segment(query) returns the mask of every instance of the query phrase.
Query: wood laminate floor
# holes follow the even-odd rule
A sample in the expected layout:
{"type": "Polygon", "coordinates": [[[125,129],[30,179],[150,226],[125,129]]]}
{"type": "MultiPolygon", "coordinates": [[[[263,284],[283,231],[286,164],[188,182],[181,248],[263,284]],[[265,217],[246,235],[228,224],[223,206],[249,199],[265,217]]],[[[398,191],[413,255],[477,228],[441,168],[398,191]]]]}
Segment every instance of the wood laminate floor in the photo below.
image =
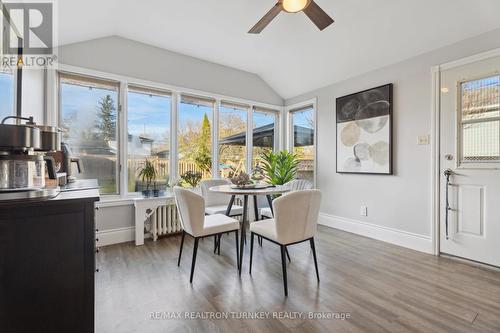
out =
{"type": "Polygon", "coordinates": [[[240,279],[237,274],[234,235],[222,237],[221,256],[213,255],[213,239],[201,240],[193,284],[189,284],[189,278],[193,240],[186,237],[181,267],[177,267],[177,261],[180,236],[169,237],[137,247],[129,243],[102,248],[96,261],[100,271],[96,276],[96,332],[363,332],[500,332],[500,272],[447,259],[424,254],[378,241],[320,226],[316,240],[321,282],[316,281],[312,255],[308,243],[293,246],[289,250],[292,260],[288,265],[289,297],[284,298],[279,247],[265,241],[262,249],[255,243],[253,273],[248,275],[249,247],[245,248],[243,272],[240,279]],[[265,311],[261,316],[281,316],[267,319],[184,319],[185,312],[195,312],[192,316],[240,316],[265,311]],[[345,320],[329,318],[309,320],[291,318],[308,314],[312,310],[322,315],[348,313],[351,317],[345,320]],[[179,314],[183,319],[168,318],[179,314]]]}

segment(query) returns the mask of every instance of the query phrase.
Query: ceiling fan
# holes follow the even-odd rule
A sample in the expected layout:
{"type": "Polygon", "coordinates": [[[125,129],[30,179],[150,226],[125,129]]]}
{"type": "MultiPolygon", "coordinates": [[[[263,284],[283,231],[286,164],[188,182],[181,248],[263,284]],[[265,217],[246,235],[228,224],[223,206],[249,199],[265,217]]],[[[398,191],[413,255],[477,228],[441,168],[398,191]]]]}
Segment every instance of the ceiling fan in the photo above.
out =
{"type": "Polygon", "coordinates": [[[257,24],[250,29],[248,33],[254,34],[258,34],[282,11],[289,13],[295,13],[303,11],[309,18],[321,31],[323,30],[334,22],[334,20],[313,1],[315,0],[278,0],[274,7],[267,13],[264,16],[257,24]]]}

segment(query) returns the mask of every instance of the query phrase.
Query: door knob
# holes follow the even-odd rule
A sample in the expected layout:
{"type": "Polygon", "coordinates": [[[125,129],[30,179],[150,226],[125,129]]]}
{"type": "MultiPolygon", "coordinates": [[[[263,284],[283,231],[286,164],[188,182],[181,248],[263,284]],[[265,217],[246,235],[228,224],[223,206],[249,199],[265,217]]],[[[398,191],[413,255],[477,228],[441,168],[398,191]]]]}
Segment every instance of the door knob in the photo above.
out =
{"type": "Polygon", "coordinates": [[[446,160],[450,161],[454,159],[452,158],[454,158],[452,154],[447,154],[444,156],[446,160]]]}

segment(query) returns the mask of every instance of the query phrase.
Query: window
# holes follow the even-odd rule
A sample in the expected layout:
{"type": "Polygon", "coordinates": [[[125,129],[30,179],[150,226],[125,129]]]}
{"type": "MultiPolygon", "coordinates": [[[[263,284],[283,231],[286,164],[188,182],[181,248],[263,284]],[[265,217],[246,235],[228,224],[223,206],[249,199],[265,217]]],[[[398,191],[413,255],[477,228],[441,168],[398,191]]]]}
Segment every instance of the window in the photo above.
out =
{"type": "Polygon", "coordinates": [[[462,82],[460,86],[461,100],[460,115],[461,163],[477,163],[500,162],[500,76],[497,75],[476,80],[462,82]]]}
{"type": "MultiPolygon", "coordinates": [[[[218,169],[221,177],[228,178],[233,172],[246,171],[256,165],[265,150],[279,150],[279,107],[273,108],[253,107],[251,101],[247,104],[212,98],[210,94],[201,96],[167,88],[160,84],[131,83],[126,79],[113,74],[105,75],[82,70],[83,75],[62,71],[57,73],[58,91],[59,127],[64,129],[63,142],[68,145],[73,156],[81,160],[85,171],[78,175],[76,164],[71,167],[76,178],[97,179],[103,195],[134,195],[147,189],[147,185],[138,174],[147,160],[152,162],[158,175],[152,185],[161,191],[189,171],[201,173],[203,179],[215,177],[213,169],[218,169]],[[121,110],[120,104],[126,106],[121,110]],[[254,139],[249,142],[250,135],[254,139]],[[253,126],[248,125],[249,119],[253,126]]],[[[0,76],[0,84],[4,84],[5,76],[0,76]]],[[[12,81],[9,89],[13,90],[14,85],[12,81]]]]}
{"type": "Polygon", "coordinates": [[[255,107],[253,113],[253,151],[252,168],[255,167],[260,160],[263,153],[267,151],[274,151],[277,146],[278,138],[277,128],[278,118],[278,111],[262,108],[255,107]]]}
{"type": "Polygon", "coordinates": [[[169,178],[169,172],[171,113],[171,93],[143,87],[133,86],[128,86],[127,103],[128,110],[127,117],[127,142],[128,192],[136,192],[148,189],[146,184],[143,183],[138,174],[140,169],[144,164],[147,159],[153,163],[158,174],[157,178],[154,185],[159,189],[165,189],[167,183],[169,178]]]}
{"type": "Polygon", "coordinates": [[[177,135],[178,141],[178,175],[181,176],[187,171],[200,172],[203,178],[211,178],[212,156],[212,126],[211,121],[215,103],[215,100],[194,96],[182,95],[179,105],[178,116],[178,131],[177,135]]]}
{"type": "Polygon", "coordinates": [[[0,70],[0,121],[5,117],[14,115],[14,75],[9,72],[0,70]]]}
{"type": "Polygon", "coordinates": [[[119,187],[117,182],[119,149],[117,124],[118,120],[118,93],[119,83],[93,78],[60,73],[60,126],[64,128],[63,141],[68,144],[74,156],[80,158],[84,167],[84,174],[79,176],[86,178],[98,178],[101,194],[114,194],[119,192],[119,187]]]}
{"type": "Polygon", "coordinates": [[[219,109],[219,151],[219,170],[221,177],[225,178],[229,177],[234,172],[246,171],[247,121],[249,106],[227,102],[222,102],[219,109]]]}
{"type": "Polygon", "coordinates": [[[291,150],[296,153],[300,162],[299,167],[298,178],[309,180],[314,184],[315,174],[315,109],[311,106],[293,110],[290,111],[290,134],[291,132],[290,142],[291,150]]]}

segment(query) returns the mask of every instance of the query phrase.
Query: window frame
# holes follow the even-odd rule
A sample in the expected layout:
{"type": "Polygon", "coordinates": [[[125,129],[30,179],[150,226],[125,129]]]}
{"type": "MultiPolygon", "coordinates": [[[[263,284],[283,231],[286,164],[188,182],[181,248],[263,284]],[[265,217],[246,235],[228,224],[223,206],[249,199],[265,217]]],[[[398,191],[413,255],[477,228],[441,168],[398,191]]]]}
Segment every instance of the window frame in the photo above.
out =
{"type": "MultiPolygon", "coordinates": [[[[211,127],[212,150],[211,159],[212,157],[211,177],[216,178],[214,166],[214,161],[217,162],[214,157],[214,146],[213,144],[214,140],[215,126],[217,126],[213,124],[214,119],[214,115],[218,109],[217,105],[218,101],[214,98],[209,97],[205,95],[198,95],[189,93],[181,92],[177,93],[176,113],[175,136],[176,140],[175,157],[175,169],[172,163],[172,172],[175,172],[172,179],[179,179],[181,175],[178,173],[179,169],[178,167],[179,161],[179,151],[178,134],[180,118],[180,104],[181,106],[183,96],[193,99],[198,99],[212,104],[212,114],[210,115],[211,127]]],[[[171,127],[172,131],[173,129],[172,125],[171,127]]]]}
{"type": "Polygon", "coordinates": [[[217,120],[218,118],[217,129],[217,178],[221,177],[220,176],[219,169],[220,161],[219,150],[220,146],[219,142],[220,120],[221,108],[224,108],[236,111],[236,110],[246,112],[246,117],[245,140],[246,143],[245,148],[245,169],[248,174],[251,170],[251,161],[249,161],[249,155],[251,160],[251,154],[250,154],[253,150],[253,130],[250,130],[253,125],[253,113],[250,112],[253,110],[253,105],[245,103],[234,102],[230,100],[225,99],[220,101],[218,109],[218,113],[217,120]]]}
{"type": "Polygon", "coordinates": [[[305,109],[311,108],[313,110],[314,130],[314,147],[313,151],[314,155],[313,160],[314,165],[313,170],[314,173],[313,178],[313,187],[317,189],[318,162],[318,121],[317,102],[317,98],[314,98],[307,100],[290,105],[285,107],[286,119],[286,138],[285,136],[286,144],[286,148],[289,152],[293,152],[294,144],[294,140],[293,136],[294,132],[293,127],[293,113],[302,111],[305,109]]]}
{"type": "MultiPolygon", "coordinates": [[[[127,147],[123,145],[122,130],[123,126],[123,114],[122,112],[123,106],[122,102],[123,98],[123,94],[121,82],[117,80],[90,75],[77,73],[61,70],[57,70],[56,74],[57,90],[57,127],[62,128],[62,103],[61,76],[67,75],[74,76],[78,79],[80,79],[84,82],[86,80],[97,80],[117,84],[117,101],[116,109],[117,107],[116,130],[117,154],[115,169],[116,188],[116,192],[107,194],[100,194],[109,197],[121,197],[126,190],[126,182],[123,182],[123,148],[126,152],[127,147]]],[[[47,113],[43,118],[48,119],[47,113]]]]}
{"type": "MultiPolygon", "coordinates": [[[[128,155],[129,151],[128,146],[128,116],[129,112],[128,105],[128,95],[130,92],[147,94],[147,91],[142,92],[134,91],[134,88],[139,89],[151,90],[153,94],[159,96],[170,97],[170,112],[168,121],[170,122],[170,135],[169,139],[170,141],[169,164],[168,168],[169,182],[172,178],[172,172],[173,168],[172,159],[172,127],[173,129],[172,120],[174,93],[171,91],[165,89],[149,86],[151,85],[136,84],[127,80],[125,90],[126,97],[125,95],[123,102],[124,106],[121,108],[123,109],[122,116],[125,128],[123,141],[122,144],[124,148],[122,151],[124,158],[122,165],[127,166],[123,168],[123,174],[125,191],[125,196],[130,196],[139,194],[139,192],[132,192],[128,191],[128,155]]],[[[125,81],[122,81],[120,86],[125,85],[125,81]]]]}
{"type": "MultiPolygon", "coordinates": [[[[462,120],[462,85],[469,82],[484,79],[495,76],[500,77],[500,73],[496,72],[465,78],[457,82],[456,89],[456,123],[455,125],[456,133],[455,137],[456,141],[457,152],[456,167],[459,169],[500,169],[500,159],[488,161],[474,161],[468,162],[463,160],[463,148],[464,144],[463,139],[463,133],[462,126],[465,124],[478,124],[496,121],[500,122],[500,116],[487,118],[483,118],[475,120],[462,120]]],[[[500,145],[500,134],[498,138],[500,145]]],[[[500,94],[499,96],[499,104],[500,102],[500,94]]]]}
{"type": "Polygon", "coordinates": [[[127,94],[129,85],[134,86],[139,86],[171,93],[170,136],[170,179],[175,180],[180,177],[177,173],[178,155],[178,144],[177,140],[178,126],[179,104],[181,100],[181,95],[188,95],[215,100],[212,116],[212,178],[219,178],[218,168],[219,158],[217,151],[219,138],[218,133],[219,110],[221,103],[225,101],[236,104],[248,105],[247,116],[247,164],[251,164],[251,160],[253,152],[253,111],[255,107],[274,110],[278,113],[277,122],[277,131],[276,135],[278,143],[275,150],[285,149],[284,138],[284,122],[285,106],[277,105],[203,91],[146,80],[80,67],[60,63],[57,71],[49,71],[46,79],[48,100],[44,116],[47,124],[58,126],[60,118],[60,99],[59,72],[69,73],[77,76],[90,77],[110,81],[117,81],[119,85],[119,107],[117,122],[118,126],[120,163],[119,176],[119,194],[105,194],[101,195],[101,201],[107,201],[110,206],[119,205],[139,196],[137,192],[127,192],[127,183],[128,171],[126,167],[128,146],[126,131],[128,120],[127,94]]]}
{"type": "Polygon", "coordinates": [[[281,124],[281,114],[280,110],[264,108],[256,106],[253,106],[251,111],[252,121],[252,142],[251,144],[252,148],[250,156],[251,156],[250,166],[252,166],[253,158],[254,158],[253,153],[254,146],[253,145],[253,130],[254,124],[253,119],[256,112],[258,113],[273,114],[274,116],[274,133],[273,152],[279,151],[281,147],[281,130],[280,132],[281,124]]]}

